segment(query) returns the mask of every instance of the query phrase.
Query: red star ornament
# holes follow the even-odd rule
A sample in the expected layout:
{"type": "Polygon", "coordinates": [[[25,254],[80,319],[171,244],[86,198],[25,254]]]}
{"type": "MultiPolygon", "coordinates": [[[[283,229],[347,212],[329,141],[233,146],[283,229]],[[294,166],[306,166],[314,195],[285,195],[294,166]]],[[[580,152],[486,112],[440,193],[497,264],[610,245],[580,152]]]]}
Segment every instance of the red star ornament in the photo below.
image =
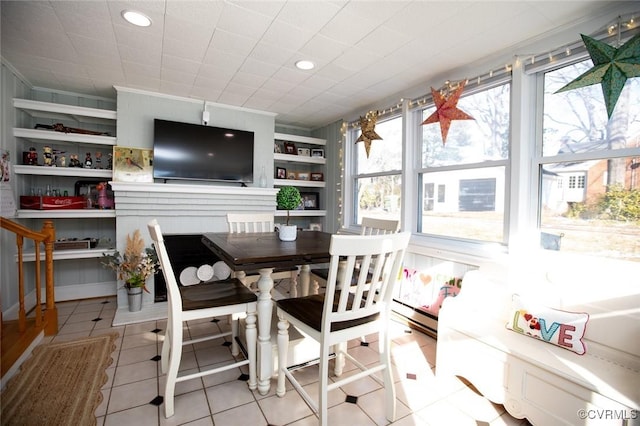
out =
{"type": "Polygon", "coordinates": [[[438,122],[440,123],[443,145],[446,143],[446,140],[451,123],[454,120],[474,120],[474,118],[456,107],[462,93],[465,83],[461,83],[457,89],[447,98],[438,91],[431,88],[432,95],[436,106],[436,111],[427,118],[421,125],[429,124],[438,122]]]}

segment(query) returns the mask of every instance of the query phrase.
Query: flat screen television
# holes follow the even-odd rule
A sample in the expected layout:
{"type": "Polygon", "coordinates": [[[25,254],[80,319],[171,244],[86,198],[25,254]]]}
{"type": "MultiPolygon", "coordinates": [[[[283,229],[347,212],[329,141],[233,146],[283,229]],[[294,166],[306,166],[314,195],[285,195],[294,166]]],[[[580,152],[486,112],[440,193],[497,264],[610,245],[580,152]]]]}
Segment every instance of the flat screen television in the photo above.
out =
{"type": "Polygon", "coordinates": [[[153,176],[157,179],[171,180],[175,179],[248,183],[253,182],[254,132],[156,119],[154,120],[153,155],[153,176]]]}

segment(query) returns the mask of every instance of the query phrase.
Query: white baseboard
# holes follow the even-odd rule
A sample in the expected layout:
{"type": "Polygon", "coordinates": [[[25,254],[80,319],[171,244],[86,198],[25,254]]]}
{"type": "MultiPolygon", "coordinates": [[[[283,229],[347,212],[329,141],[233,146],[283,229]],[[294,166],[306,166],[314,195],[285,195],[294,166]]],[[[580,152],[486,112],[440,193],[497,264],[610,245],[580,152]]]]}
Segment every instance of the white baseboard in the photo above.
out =
{"type": "MultiPolygon", "coordinates": [[[[115,296],[117,291],[115,281],[108,281],[110,282],[91,283],[63,286],[55,286],[55,302],[112,296],[115,296]]],[[[19,303],[17,302],[2,313],[4,320],[18,320],[19,303]]],[[[25,296],[25,308],[28,313],[36,304],[36,291],[32,291],[25,296]]],[[[45,298],[46,290],[42,287],[41,296],[41,302],[45,303],[45,298]]]]}

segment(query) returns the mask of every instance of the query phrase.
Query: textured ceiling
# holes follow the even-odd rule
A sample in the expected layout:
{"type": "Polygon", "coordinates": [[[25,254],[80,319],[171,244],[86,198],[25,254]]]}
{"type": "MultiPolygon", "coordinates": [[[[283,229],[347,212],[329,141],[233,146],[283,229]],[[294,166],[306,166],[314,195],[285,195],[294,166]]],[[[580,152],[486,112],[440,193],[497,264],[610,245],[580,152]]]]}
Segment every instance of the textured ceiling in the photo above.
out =
{"type": "Polygon", "coordinates": [[[293,0],[283,1],[190,1],[172,0],[138,1],[4,1],[0,3],[2,57],[34,86],[85,94],[115,98],[114,85],[140,89],[277,113],[277,123],[314,128],[330,123],[380,100],[416,86],[444,72],[481,59],[597,12],[611,1],[348,1],[293,0]],[[141,10],[153,20],[148,28],[133,27],[121,18],[124,9],[141,10]],[[313,60],[317,66],[313,71],[298,71],[293,64],[301,58],[313,60]]]}

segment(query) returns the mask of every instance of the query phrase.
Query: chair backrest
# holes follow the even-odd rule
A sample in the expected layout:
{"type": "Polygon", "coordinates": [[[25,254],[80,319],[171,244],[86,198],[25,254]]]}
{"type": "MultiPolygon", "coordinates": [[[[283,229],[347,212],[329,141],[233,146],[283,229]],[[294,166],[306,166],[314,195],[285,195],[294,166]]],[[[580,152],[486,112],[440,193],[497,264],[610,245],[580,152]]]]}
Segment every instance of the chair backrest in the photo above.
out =
{"type": "Polygon", "coordinates": [[[378,218],[362,217],[362,228],[361,235],[379,235],[384,234],[395,233],[399,231],[400,224],[400,220],[376,219],[378,218]]]}
{"type": "Polygon", "coordinates": [[[156,252],[166,284],[167,290],[170,320],[173,317],[172,312],[178,312],[182,311],[182,301],[178,285],[169,257],[165,244],[160,226],[156,219],[152,219],[147,225],[150,235],[153,241],[156,252]]]}
{"type": "Polygon", "coordinates": [[[331,257],[325,297],[322,328],[323,332],[331,330],[333,323],[355,320],[384,312],[388,316],[394,286],[399,279],[405,252],[409,242],[410,232],[368,236],[340,235],[332,235],[330,250],[331,257]],[[342,279],[346,282],[357,282],[356,286],[345,286],[337,291],[338,266],[342,261],[344,266],[342,279]],[[369,291],[369,282],[380,282],[375,291],[369,291]],[[358,263],[362,264],[360,268],[355,267],[358,263]],[[372,275],[368,277],[370,270],[372,275]]]}
{"type": "Polygon", "coordinates": [[[274,213],[227,213],[227,221],[230,233],[268,232],[274,232],[274,213]]]}

